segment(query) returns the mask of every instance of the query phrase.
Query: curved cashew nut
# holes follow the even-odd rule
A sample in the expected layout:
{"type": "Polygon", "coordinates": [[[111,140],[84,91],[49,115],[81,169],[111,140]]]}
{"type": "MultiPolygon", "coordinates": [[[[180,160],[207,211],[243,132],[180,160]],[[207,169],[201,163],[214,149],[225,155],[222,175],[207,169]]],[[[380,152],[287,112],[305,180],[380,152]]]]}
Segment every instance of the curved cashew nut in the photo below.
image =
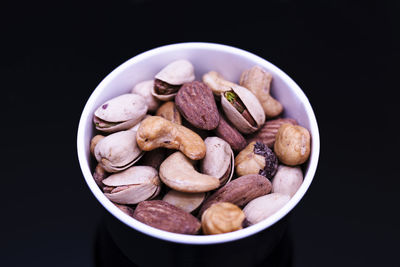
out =
{"type": "Polygon", "coordinates": [[[275,117],[282,113],[283,107],[281,103],[275,99],[270,95],[270,86],[272,79],[272,75],[260,67],[259,66],[255,66],[243,72],[240,79],[240,85],[248,89],[255,94],[258,99],[262,105],[267,118],[275,117]]]}
{"type": "Polygon", "coordinates": [[[205,192],[218,188],[220,184],[220,182],[218,178],[200,173],[195,170],[193,166],[193,162],[180,152],[175,152],[166,159],[160,166],[159,175],[162,181],[168,186],[178,191],[183,192],[190,192],[194,193],[205,192]]]}
{"type": "Polygon", "coordinates": [[[136,136],[137,143],[141,150],[148,151],[161,147],[180,150],[182,152],[188,157],[193,160],[198,160],[204,158],[206,151],[206,145],[199,135],[185,127],[169,121],[159,116],[150,116],[142,121],[136,136]]]}
{"type": "Polygon", "coordinates": [[[222,94],[223,92],[231,90],[231,86],[235,86],[235,84],[231,82],[224,79],[221,74],[220,74],[215,71],[211,71],[205,74],[204,74],[202,78],[204,83],[211,88],[214,94],[218,96],[222,94]]]}

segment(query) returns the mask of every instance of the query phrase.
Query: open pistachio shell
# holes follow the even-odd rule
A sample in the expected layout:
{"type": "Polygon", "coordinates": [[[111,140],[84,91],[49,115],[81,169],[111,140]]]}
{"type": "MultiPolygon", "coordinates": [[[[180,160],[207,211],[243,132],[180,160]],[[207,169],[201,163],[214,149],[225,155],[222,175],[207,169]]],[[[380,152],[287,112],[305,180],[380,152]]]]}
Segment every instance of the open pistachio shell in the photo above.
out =
{"type": "Polygon", "coordinates": [[[136,140],[136,131],[128,130],[126,131],[122,131],[108,135],[99,141],[94,150],[94,152],[96,159],[103,168],[108,172],[116,172],[127,169],[131,166],[142,157],[143,153],[137,145],[136,140]]]}
{"type": "Polygon", "coordinates": [[[135,94],[123,94],[112,99],[108,101],[102,105],[95,111],[94,116],[94,121],[97,129],[104,132],[115,132],[128,129],[132,127],[140,121],[146,114],[148,109],[146,103],[145,98],[139,95],[135,94]]]}
{"type": "Polygon", "coordinates": [[[222,139],[218,137],[207,137],[204,141],[206,145],[206,155],[200,164],[200,169],[202,173],[215,177],[219,178],[221,186],[230,181],[233,175],[234,171],[234,154],[230,146],[227,142],[222,139]]]}
{"type": "Polygon", "coordinates": [[[115,203],[124,204],[136,204],[142,201],[150,199],[154,197],[159,193],[161,185],[157,170],[149,166],[134,166],[126,170],[115,174],[114,174],[103,180],[103,183],[111,190],[105,193],[105,196],[115,203]]]}
{"type": "Polygon", "coordinates": [[[206,193],[203,192],[199,193],[189,193],[181,192],[174,190],[171,189],[168,193],[166,193],[162,200],[167,202],[189,213],[190,213],[196,210],[201,204],[204,201],[206,193]]]}
{"type": "Polygon", "coordinates": [[[231,88],[232,90],[238,97],[242,102],[249,113],[255,122],[256,126],[251,125],[235,107],[222,95],[221,98],[221,104],[223,108],[225,114],[228,119],[241,133],[248,134],[254,132],[258,129],[264,124],[265,120],[265,114],[263,109],[260,103],[254,94],[247,89],[238,85],[233,85],[231,88]]]}
{"type": "Polygon", "coordinates": [[[185,83],[194,81],[195,78],[194,69],[193,65],[187,60],[181,59],[182,60],[177,60],[172,62],[165,67],[158,73],[155,76],[155,78],[165,82],[172,85],[181,85],[185,83]]]}
{"type": "Polygon", "coordinates": [[[163,95],[157,94],[154,89],[154,88],[153,86],[151,93],[154,97],[161,101],[170,101],[174,99],[177,94],[177,92],[175,93],[163,95]]]}
{"type": "Polygon", "coordinates": [[[159,100],[152,95],[152,91],[154,87],[154,80],[146,80],[135,85],[133,89],[131,91],[132,94],[137,94],[142,96],[145,98],[146,104],[148,107],[148,111],[151,112],[155,112],[158,108],[160,104],[159,100]]]}

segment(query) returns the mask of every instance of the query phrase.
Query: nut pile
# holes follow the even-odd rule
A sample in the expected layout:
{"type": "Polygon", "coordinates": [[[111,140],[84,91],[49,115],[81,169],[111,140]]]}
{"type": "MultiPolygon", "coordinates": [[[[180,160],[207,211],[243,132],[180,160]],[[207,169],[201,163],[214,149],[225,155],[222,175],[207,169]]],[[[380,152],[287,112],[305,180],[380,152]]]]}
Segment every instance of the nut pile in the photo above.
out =
{"type": "Polygon", "coordinates": [[[90,151],[98,163],[93,172],[93,178],[108,199],[124,212],[139,221],[156,228],[171,232],[185,234],[220,234],[235,231],[262,221],[285,205],[296,192],[303,182],[302,164],[307,161],[310,153],[310,133],[292,118],[281,118],[284,106],[270,95],[272,75],[258,66],[245,70],[239,78],[239,84],[226,80],[217,72],[211,71],[203,75],[202,81],[195,81],[194,66],[188,61],[183,59],[172,62],[155,74],[154,79],[138,83],[129,93],[118,96],[102,104],[94,113],[93,121],[97,131],[90,143],[90,151]]]}

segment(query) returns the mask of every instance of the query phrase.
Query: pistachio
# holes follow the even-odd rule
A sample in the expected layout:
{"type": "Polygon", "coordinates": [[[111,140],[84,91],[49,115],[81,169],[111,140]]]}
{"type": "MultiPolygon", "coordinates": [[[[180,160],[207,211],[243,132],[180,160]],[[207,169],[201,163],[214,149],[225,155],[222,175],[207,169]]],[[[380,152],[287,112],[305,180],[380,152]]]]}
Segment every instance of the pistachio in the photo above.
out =
{"type": "Polygon", "coordinates": [[[121,204],[136,204],[142,201],[155,197],[159,192],[161,186],[157,170],[148,166],[134,166],[121,172],[110,175],[110,176],[102,181],[105,186],[103,190],[106,196],[112,201],[121,204]]]}
{"type": "Polygon", "coordinates": [[[161,164],[159,173],[162,181],[169,187],[178,191],[183,192],[189,192],[194,193],[205,192],[219,188],[220,182],[218,178],[197,172],[193,166],[195,161],[189,159],[182,153],[178,151],[169,156],[165,161],[161,164]]]}
{"type": "Polygon", "coordinates": [[[136,131],[127,130],[114,133],[107,136],[100,140],[96,146],[94,152],[96,159],[103,168],[108,172],[116,172],[127,169],[140,159],[143,153],[138,147],[136,141],[136,131]]]}
{"type": "Polygon", "coordinates": [[[277,172],[272,181],[272,192],[277,193],[285,194],[291,197],[296,193],[298,189],[301,185],[303,181],[303,175],[302,171],[300,167],[291,167],[283,165],[279,165],[277,172]]]}
{"type": "Polygon", "coordinates": [[[248,221],[250,225],[255,224],[267,218],[273,214],[286,204],[290,199],[290,197],[286,195],[278,193],[270,193],[272,194],[265,195],[252,200],[247,204],[243,210],[246,216],[246,220],[248,221]]]}
{"type": "Polygon", "coordinates": [[[228,91],[224,93],[225,98],[226,98],[232,105],[253,127],[257,127],[257,125],[256,123],[243,103],[236,94],[232,91],[228,91]]]}
{"type": "Polygon", "coordinates": [[[195,77],[194,73],[194,69],[193,65],[187,60],[182,59],[178,60],[177,60],[170,63],[159,72],[155,76],[156,79],[160,80],[172,85],[181,85],[185,83],[194,81],[195,77]]]}
{"type": "Polygon", "coordinates": [[[158,73],[155,76],[154,86],[152,90],[152,94],[157,98],[163,101],[168,101],[173,99],[182,85],[185,83],[194,81],[195,78],[193,65],[188,61],[183,59],[174,61],[165,67],[158,73]]]}
{"type": "Polygon", "coordinates": [[[142,121],[148,117],[152,115],[146,114],[142,119],[141,121],[140,121],[132,127],[128,129],[128,130],[132,131],[137,132],[139,128],[142,121]]]}
{"type": "Polygon", "coordinates": [[[94,151],[95,147],[100,140],[104,138],[104,136],[102,135],[98,135],[94,136],[91,140],[90,145],[90,151],[92,155],[94,155],[94,151]]]}
{"type": "Polygon", "coordinates": [[[149,112],[155,112],[159,106],[160,104],[159,100],[153,96],[151,92],[154,87],[154,80],[149,80],[138,83],[134,87],[131,91],[132,94],[136,94],[140,95],[145,98],[145,101],[149,112]]]}
{"type": "Polygon", "coordinates": [[[232,86],[230,91],[225,91],[221,97],[221,104],[223,108],[224,112],[226,116],[237,129],[244,134],[248,134],[254,132],[258,129],[264,124],[265,120],[265,114],[263,110],[261,105],[255,96],[250,91],[243,87],[236,85],[232,86]]]}
{"type": "Polygon", "coordinates": [[[229,144],[220,138],[216,137],[207,137],[204,142],[205,142],[207,148],[206,155],[200,164],[200,172],[215,177],[216,177],[220,180],[221,186],[227,182],[232,178],[234,171],[234,155],[232,150],[229,144]]]}
{"type": "Polygon", "coordinates": [[[190,213],[196,210],[201,204],[204,201],[205,197],[205,193],[201,192],[202,193],[189,193],[181,192],[174,190],[170,190],[169,192],[165,194],[162,200],[167,202],[189,213],[190,213]]]}
{"type": "Polygon", "coordinates": [[[93,120],[95,124],[97,129],[101,131],[110,133],[128,129],[132,127],[140,121],[145,115],[147,111],[147,107],[145,99],[141,96],[136,94],[125,94],[114,98],[108,101],[102,105],[95,111],[93,120]]]}
{"type": "Polygon", "coordinates": [[[270,179],[275,175],[278,165],[278,160],[273,151],[264,144],[260,142],[255,142],[253,141],[243,150],[236,156],[235,161],[235,165],[236,173],[240,176],[250,174],[259,174],[264,176],[270,179]]]}
{"type": "Polygon", "coordinates": [[[227,233],[242,229],[242,225],[245,218],[245,215],[241,209],[237,206],[231,203],[227,202],[220,202],[212,205],[202,214],[201,221],[203,233],[207,235],[227,233]]]}
{"type": "Polygon", "coordinates": [[[176,94],[182,85],[172,85],[162,81],[163,80],[155,79],[154,86],[154,92],[158,95],[167,95],[176,94]]]}

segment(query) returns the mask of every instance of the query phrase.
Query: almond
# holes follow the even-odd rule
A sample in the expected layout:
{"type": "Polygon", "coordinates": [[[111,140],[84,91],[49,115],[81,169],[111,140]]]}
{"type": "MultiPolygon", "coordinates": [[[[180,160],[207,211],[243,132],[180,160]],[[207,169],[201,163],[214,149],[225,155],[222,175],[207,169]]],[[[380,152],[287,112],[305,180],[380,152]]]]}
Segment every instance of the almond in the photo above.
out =
{"type": "Polygon", "coordinates": [[[259,141],[265,144],[270,148],[273,148],[275,141],[275,137],[281,125],[285,123],[289,123],[293,125],[297,125],[297,123],[295,119],[289,118],[277,118],[279,119],[271,120],[267,121],[261,129],[254,133],[248,136],[246,140],[248,144],[254,141],[259,141]]]}
{"type": "Polygon", "coordinates": [[[246,145],[246,141],[245,139],[237,129],[233,127],[230,123],[226,121],[225,117],[220,112],[220,118],[218,127],[214,130],[217,136],[224,140],[231,146],[232,150],[236,151],[241,151],[246,145]]]}
{"type": "Polygon", "coordinates": [[[139,221],[155,228],[170,232],[184,234],[190,234],[192,235],[197,234],[200,229],[201,225],[198,219],[189,213],[186,212],[181,209],[174,206],[165,201],[159,200],[153,200],[151,201],[144,201],[139,203],[134,211],[133,218],[139,221]]]}
{"type": "Polygon", "coordinates": [[[238,206],[241,207],[245,206],[247,203],[256,198],[267,194],[271,192],[272,186],[271,182],[265,177],[257,174],[248,174],[240,177],[232,181],[221,188],[213,194],[205,201],[200,210],[199,215],[200,217],[204,211],[214,203],[223,202],[229,202],[238,206]]]}
{"type": "Polygon", "coordinates": [[[185,83],[179,90],[175,98],[175,103],[182,116],[194,126],[197,128],[205,130],[212,130],[218,127],[219,120],[219,116],[217,108],[212,91],[207,85],[198,81],[194,81],[189,83],[185,83]]]}

